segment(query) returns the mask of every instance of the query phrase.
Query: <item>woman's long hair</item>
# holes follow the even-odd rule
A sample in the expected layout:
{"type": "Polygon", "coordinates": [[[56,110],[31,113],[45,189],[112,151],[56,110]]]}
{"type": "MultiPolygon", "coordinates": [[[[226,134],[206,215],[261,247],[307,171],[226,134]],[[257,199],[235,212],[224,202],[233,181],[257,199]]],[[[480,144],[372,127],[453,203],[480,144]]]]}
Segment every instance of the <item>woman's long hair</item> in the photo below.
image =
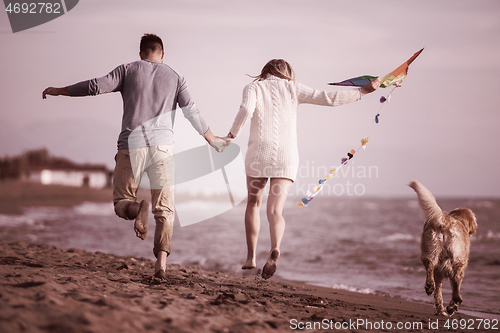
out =
{"type": "Polygon", "coordinates": [[[249,76],[255,79],[254,81],[258,81],[265,80],[268,74],[284,79],[292,81],[295,81],[295,75],[294,71],[290,65],[285,60],[281,59],[273,59],[268,62],[263,68],[259,76],[249,76]]]}

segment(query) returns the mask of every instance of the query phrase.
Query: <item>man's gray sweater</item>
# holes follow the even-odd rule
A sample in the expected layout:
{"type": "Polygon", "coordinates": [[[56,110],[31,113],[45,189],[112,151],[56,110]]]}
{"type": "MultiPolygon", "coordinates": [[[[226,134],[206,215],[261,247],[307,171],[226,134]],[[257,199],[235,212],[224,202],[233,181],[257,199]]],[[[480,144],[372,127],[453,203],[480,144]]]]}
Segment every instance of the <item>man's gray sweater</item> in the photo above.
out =
{"type": "Polygon", "coordinates": [[[118,139],[118,149],[136,148],[164,144],[174,144],[173,126],[175,118],[175,111],[178,105],[185,116],[200,135],[204,135],[209,129],[204,119],[194,104],[189,93],[186,82],[182,77],[166,64],[142,60],[118,66],[106,76],[81,82],[68,87],[69,96],[90,96],[119,91],[123,100],[123,115],[121,132],[118,139]]]}

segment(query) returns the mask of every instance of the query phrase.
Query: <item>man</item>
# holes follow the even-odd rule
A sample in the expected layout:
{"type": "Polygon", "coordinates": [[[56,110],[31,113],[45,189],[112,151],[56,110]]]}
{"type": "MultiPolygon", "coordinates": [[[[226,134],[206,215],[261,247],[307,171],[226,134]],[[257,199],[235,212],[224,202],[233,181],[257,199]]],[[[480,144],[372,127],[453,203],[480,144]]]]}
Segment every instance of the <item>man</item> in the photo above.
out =
{"type": "Polygon", "coordinates": [[[100,94],[120,91],[123,101],[122,129],[118,139],[118,151],[115,157],[116,163],[113,182],[113,201],[116,215],[128,220],[135,220],[134,227],[137,237],[145,240],[148,230],[148,215],[149,203],[145,200],[139,203],[136,196],[143,173],[147,171],[151,185],[152,210],[156,223],[153,252],[157,260],[155,266],[155,277],[166,279],[166,259],[169,254],[174,220],[174,200],[173,196],[174,158],[173,146],[174,140],[173,126],[177,104],[199,134],[203,136],[212,147],[221,152],[228,142],[212,134],[204,119],[193,103],[184,79],[163,62],[164,52],[162,40],[154,34],[146,34],[141,38],[139,55],[141,60],[119,66],[103,77],[85,81],[61,88],[49,87],[43,91],[43,100],[47,95],[82,96],[92,96],[100,94]]]}

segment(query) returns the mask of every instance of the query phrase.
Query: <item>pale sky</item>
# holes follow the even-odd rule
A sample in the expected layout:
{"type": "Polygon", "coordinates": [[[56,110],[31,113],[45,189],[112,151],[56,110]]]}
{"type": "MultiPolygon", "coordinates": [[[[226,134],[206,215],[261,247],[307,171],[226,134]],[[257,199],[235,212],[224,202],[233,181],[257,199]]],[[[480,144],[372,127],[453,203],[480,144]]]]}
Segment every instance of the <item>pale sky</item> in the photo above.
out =
{"type": "MultiPolygon", "coordinates": [[[[379,124],[373,125],[373,120],[380,107],[379,98],[391,90],[383,88],[357,102],[336,108],[301,105],[298,112],[298,136],[301,167],[293,194],[308,189],[332,166],[337,166],[351,148],[358,148],[363,137],[371,137],[366,150],[357,153],[349,170],[350,179],[336,179],[339,184],[361,184],[366,195],[415,195],[406,185],[412,179],[419,180],[438,196],[500,196],[500,178],[496,172],[500,159],[497,148],[500,98],[498,79],[500,72],[500,3],[496,0],[396,1],[307,1],[285,0],[263,1],[193,1],[85,0],[60,18],[26,31],[12,34],[6,12],[0,10],[0,157],[16,155],[27,150],[46,147],[53,155],[67,157],[75,161],[102,164],[113,167],[122,113],[121,97],[118,93],[94,97],[78,98],[60,97],[41,100],[41,92],[48,86],[64,86],[106,74],[120,64],[138,60],[139,40],[144,33],[157,33],[165,43],[165,62],[185,77],[195,102],[216,135],[226,136],[239,108],[243,87],[252,80],[244,74],[257,75],[268,60],[279,57],[287,60],[295,70],[299,82],[320,90],[347,89],[329,86],[326,82],[339,81],[364,74],[384,76],[425,46],[424,51],[410,67],[409,74],[402,86],[394,91],[391,102],[382,108],[379,124]],[[371,167],[372,174],[362,173],[371,167]]],[[[250,123],[235,141],[245,152],[250,123]]]]}

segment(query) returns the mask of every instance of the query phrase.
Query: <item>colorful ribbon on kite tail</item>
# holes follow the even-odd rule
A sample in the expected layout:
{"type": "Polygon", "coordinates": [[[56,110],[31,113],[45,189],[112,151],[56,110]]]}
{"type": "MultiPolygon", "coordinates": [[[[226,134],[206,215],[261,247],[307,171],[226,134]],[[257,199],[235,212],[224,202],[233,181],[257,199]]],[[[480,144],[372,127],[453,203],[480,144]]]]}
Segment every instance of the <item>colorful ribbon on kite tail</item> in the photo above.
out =
{"type": "MultiPolygon", "coordinates": [[[[331,169],[327,175],[325,175],[325,178],[319,180],[319,184],[314,187],[312,191],[307,190],[306,197],[302,198],[300,202],[296,203],[299,207],[303,207],[307,206],[322,189],[325,184],[332,179],[332,178],[342,167],[348,163],[361,148],[366,149],[366,144],[370,141],[368,136],[360,140],[362,145],[357,148],[359,149],[352,149],[347,153],[347,157],[343,157],[341,160],[341,163],[339,167],[331,169]]],[[[381,96],[380,101],[381,105],[374,120],[375,124],[379,123],[380,112],[382,108],[386,102],[390,102],[391,95],[396,88],[402,86],[398,82],[387,96],[387,97],[381,96]]]]}
{"type": "Polygon", "coordinates": [[[319,179],[319,185],[315,186],[312,192],[307,190],[307,197],[303,198],[300,202],[297,203],[299,207],[307,206],[310,201],[319,193],[327,181],[331,180],[334,175],[337,172],[353,158],[356,152],[360,150],[361,148],[365,149],[366,145],[369,141],[368,137],[361,139],[361,146],[356,150],[352,149],[347,153],[347,157],[342,158],[341,165],[337,168],[331,169],[324,179],[319,179]]]}
{"type": "MultiPolygon", "coordinates": [[[[379,124],[380,111],[386,102],[390,102],[392,92],[398,87],[400,87],[402,81],[407,75],[409,66],[420,54],[425,49],[422,48],[403,64],[385,76],[380,81],[380,87],[385,88],[394,85],[394,87],[386,97],[382,96],[380,100],[381,105],[374,119],[375,124],[379,124]]],[[[369,141],[368,137],[361,139],[361,146],[356,150],[352,149],[347,153],[347,157],[342,158],[340,166],[336,169],[331,169],[324,179],[319,179],[319,184],[314,187],[313,191],[307,191],[306,196],[300,202],[296,203],[301,207],[307,206],[310,201],[318,194],[326,183],[332,178],[334,174],[350,161],[361,147],[364,149],[366,145],[369,141]]],[[[375,76],[365,75],[340,82],[332,83],[327,83],[331,85],[352,86],[362,86],[375,79],[375,76]]]]}

